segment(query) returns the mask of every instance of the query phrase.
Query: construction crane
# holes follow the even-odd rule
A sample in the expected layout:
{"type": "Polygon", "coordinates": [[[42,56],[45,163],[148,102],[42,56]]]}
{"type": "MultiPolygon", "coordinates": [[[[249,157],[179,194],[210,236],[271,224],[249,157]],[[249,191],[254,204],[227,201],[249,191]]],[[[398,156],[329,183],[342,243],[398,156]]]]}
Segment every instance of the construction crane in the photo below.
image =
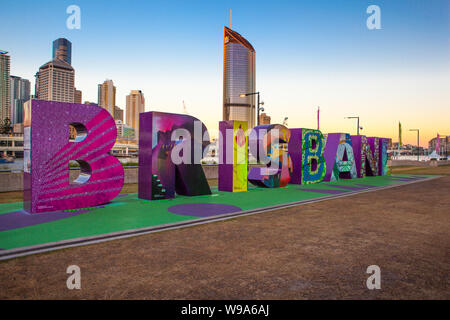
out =
{"type": "Polygon", "coordinates": [[[183,110],[185,114],[188,114],[185,102],[184,103],[184,99],[182,102],[183,106],[183,110]]]}

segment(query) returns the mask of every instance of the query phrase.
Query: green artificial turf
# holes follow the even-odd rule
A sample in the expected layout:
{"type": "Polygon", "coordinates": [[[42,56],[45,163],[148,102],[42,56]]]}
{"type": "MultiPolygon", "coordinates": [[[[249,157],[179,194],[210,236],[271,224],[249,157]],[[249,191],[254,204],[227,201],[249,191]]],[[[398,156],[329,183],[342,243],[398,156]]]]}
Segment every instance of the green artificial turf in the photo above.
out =
{"type": "MultiPolygon", "coordinates": [[[[150,201],[138,199],[136,194],[131,194],[115,198],[112,202],[103,207],[95,208],[86,213],[51,222],[0,232],[0,249],[10,249],[76,238],[94,236],[102,234],[167,224],[199,218],[197,217],[173,214],[168,211],[169,207],[180,204],[199,203],[208,203],[227,204],[240,207],[243,211],[299,201],[320,198],[330,196],[330,194],[311,192],[302,192],[297,189],[321,189],[330,190],[337,189],[328,184],[347,186],[354,186],[358,184],[364,184],[376,186],[386,186],[394,184],[402,184],[406,182],[392,180],[393,177],[406,177],[410,175],[396,175],[392,176],[369,177],[358,179],[341,180],[337,182],[326,182],[304,185],[288,185],[287,187],[275,189],[257,188],[250,185],[248,192],[233,193],[217,191],[217,187],[212,188],[212,195],[191,197],[179,196],[173,199],[150,201]]],[[[22,203],[0,204],[0,214],[24,209],[22,203]]]]}

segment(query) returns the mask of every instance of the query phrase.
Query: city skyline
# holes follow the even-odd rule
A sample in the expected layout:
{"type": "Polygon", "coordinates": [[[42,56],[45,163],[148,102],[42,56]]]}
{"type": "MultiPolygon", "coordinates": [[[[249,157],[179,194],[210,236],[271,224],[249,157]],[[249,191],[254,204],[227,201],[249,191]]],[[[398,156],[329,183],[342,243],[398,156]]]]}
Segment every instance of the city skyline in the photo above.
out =
{"type": "Polygon", "coordinates": [[[416,134],[407,129],[420,128],[422,147],[438,133],[449,134],[448,123],[450,116],[448,85],[450,79],[448,37],[448,2],[439,0],[427,5],[419,1],[375,2],[381,7],[382,30],[368,30],[365,24],[368,16],[365,10],[370,3],[363,1],[341,4],[325,1],[303,3],[285,2],[276,7],[267,2],[216,2],[201,2],[190,4],[177,1],[151,4],[139,2],[141,8],[134,19],[127,19],[137,12],[119,2],[110,4],[106,15],[102,10],[108,3],[79,1],[82,14],[81,30],[70,30],[66,28],[68,2],[55,2],[43,12],[37,3],[24,1],[20,4],[6,0],[0,18],[7,24],[20,15],[22,24],[1,35],[2,48],[11,55],[11,74],[32,80],[35,70],[52,56],[51,43],[57,38],[66,38],[73,43],[72,64],[77,71],[75,87],[83,92],[84,100],[95,101],[97,84],[105,79],[113,79],[117,87],[118,106],[124,108],[127,93],[138,87],[152,100],[151,108],[146,105],[146,110],[183,113],[182,100],[186,101],[189,112],[203,121],[211,132],[216,132],[222,116],[222,28],[229,25],[229,9],[233,9],[233,29],[245,36],[258,51],[256,85],[273,123],[281,123],[285,117],[289,117],[289,127],[316,127],[316,108],[321,107],[321,129],[325,132],[345,132],[356,134],[356,122],[343,119],[347,116],[360,116],[363,135],[391,137],[395,142],[398,138],[398,120],[404,125],[403,142],[415,144],[416,134]],[[138,39],[140,46],[139,50],[129,49],[138,39]],[[130,22],[126,25],[119,23],[126,20],[130,22]],[[29,33],[30,28],[37,32],[29,33]]]}

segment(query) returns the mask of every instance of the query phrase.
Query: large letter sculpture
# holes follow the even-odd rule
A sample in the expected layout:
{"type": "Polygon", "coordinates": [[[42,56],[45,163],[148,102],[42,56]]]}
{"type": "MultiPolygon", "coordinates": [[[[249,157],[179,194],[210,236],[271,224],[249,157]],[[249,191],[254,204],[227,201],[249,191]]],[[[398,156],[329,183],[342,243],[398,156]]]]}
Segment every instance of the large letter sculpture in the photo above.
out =
{"type": "Polygon", "coordinates": [[[290,129],[291,135],[289,143],[289,154],[293,163],[293,167],[290,184],[307,184],[319,182],[323,180],[326,172],[326,162],[323,156],[325,148],[325,140],[323,135],[320,130],[298,128],[290,129]]]}
{"type": "Polygon", "coordinates": [[[371,175],[376,176],[380,175],[379,167],[380,155],[380,138],[376,137],[367,137],[367,139],[372,157],[371,161],[371,166],[372,170],[371,175]]]}
{"type": "Polygon", "coordinates": [[[290,138],[290,131],[285,126],[277,124],[271,125],[261,125],[254,128],[250,135],[250,152],[256,157],[258,161],[265,163],[268,167],[262,167],[252,168],[248,176],[248,180],[256,186],[272,188],[284,187],[289,183],[292,170],[292,162],[287,149],[290,138]]]}
{"type": "Polygon", "coordinates": [[[158,112],[146,112],[140,114],[139,127],[139,179],[138,194],[139,198],[150,200],[174,198],[175,192],[182,195],[193,196],[211,194],[207,180],[200,163],[203,155],[204,150],[209,143],[209,136],[206,127],[200,120],[188,115],[175,114],[158,112]]]}
{"type": "Polygon", "coordinates": [[[325,140],[323,135],[320,130],[308,129],[301,129],[302,147],[301,176],[301,184],[307,184],[316,183],[322,181],[325,175],[326,171],[326,163],[323,155],[325,147],[325,140]]]}
{"type": "Polygon", "coordinates": [[[247,129],[247,121],[221,121],[219,124],[219,177],[218,188],[220,191],[235,192],[240,192],[247,191],[248,159],[248,139],[246,135],[247,129]]]}
{"type": "Polygon", "coordinates": [[[24,209],[32,213],[83,208],[104,204],[108,202],[118,195],[123,185],[124,177],[123,167],[115,157],[108,154],[115,142],[117,132],[114,120],[106,110],[95,105],[86,105],[38,100],[32,100],[27,103],[24,133],[24,209]],[[73,183],[69,183],[69,164],[70,160],[75,160],[80,164],[81,172],[79,176],[73,183]],[[73,141],[69,141],[69,129],[71,124],[76,130],[76,137],[73,141]]]}
{"type": "Polygon", "coordinates": [[[354,156],[353,153],[352,143],[350,134],[342,133],[329,133],[326,139],[326,143],[324,155],[326,162],[326,174],[323,181],[336,181],[342,179],[350,179],[357,178],[357,174],[354,156]]]}
{"type": "Polygon", "coordinates": [[[302,184],[302,158],[303,154],[302,145],[302,130],[304,129],[298,128],[293,129],[289,129],[291,134],[288,146],[288,151],[292,161],[292,170],[290,184],[302,184]]]}
{"type": "Polygon", "coordinates": [[[384,176],[388,175],[391,173],[390,172],[387,161],[388,160],[388,156],[387,152],[390,138],[380,138],[379,148],[380,152],[379,159],[379,175],[384,176]]]}
{"type": "MultiPolygon", "coordinates": [[[[355,156],[355,162],[358,174],[358,178],[362,178],[366,176],[373,176],[377,175],[378,169],[378,160],[374,161],[374,155],[368,141],[367,137],[363,135],[352,135],[351,137],[354,156],[355,156]]],[[[377,150],[375,157],[379,154],[377,150]]],[[[375,143],[375,140],[372,141],[375,143]]]]}

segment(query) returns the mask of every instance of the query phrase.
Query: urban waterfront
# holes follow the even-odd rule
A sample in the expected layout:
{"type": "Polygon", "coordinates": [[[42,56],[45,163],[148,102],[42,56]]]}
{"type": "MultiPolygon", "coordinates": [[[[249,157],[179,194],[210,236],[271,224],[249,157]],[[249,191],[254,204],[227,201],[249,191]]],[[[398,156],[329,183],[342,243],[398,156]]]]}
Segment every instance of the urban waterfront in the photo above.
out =
{"type": "MultiPolygon", "coordinates": [[[[0,55],[0,299],[149,299],[143,305],[149,318],[180,319],[209,314],[210,318],[257,318],[258,306],[267,305],[267,319],[287,319],[306,310],[300,301],[279,309],[284,300],[321,300],[450,299],[447,280],[450,231],[448,191],[450,187],[449,74],[449,0],[346,1],[324,0],[263,0],[133,1],[81,0],[72,4],[56,0],[2,0],[0,19],[4,24],[0,55]],[[243,313],[229,315],[226,303],[198,299],[236,301],[243,313]]],[[[336,305],[318,309],[315,302],[313,312],[329,311],[335,316],[336,305]]],[[[402,304],[402,315],[415,307],[402,304]]]]}

